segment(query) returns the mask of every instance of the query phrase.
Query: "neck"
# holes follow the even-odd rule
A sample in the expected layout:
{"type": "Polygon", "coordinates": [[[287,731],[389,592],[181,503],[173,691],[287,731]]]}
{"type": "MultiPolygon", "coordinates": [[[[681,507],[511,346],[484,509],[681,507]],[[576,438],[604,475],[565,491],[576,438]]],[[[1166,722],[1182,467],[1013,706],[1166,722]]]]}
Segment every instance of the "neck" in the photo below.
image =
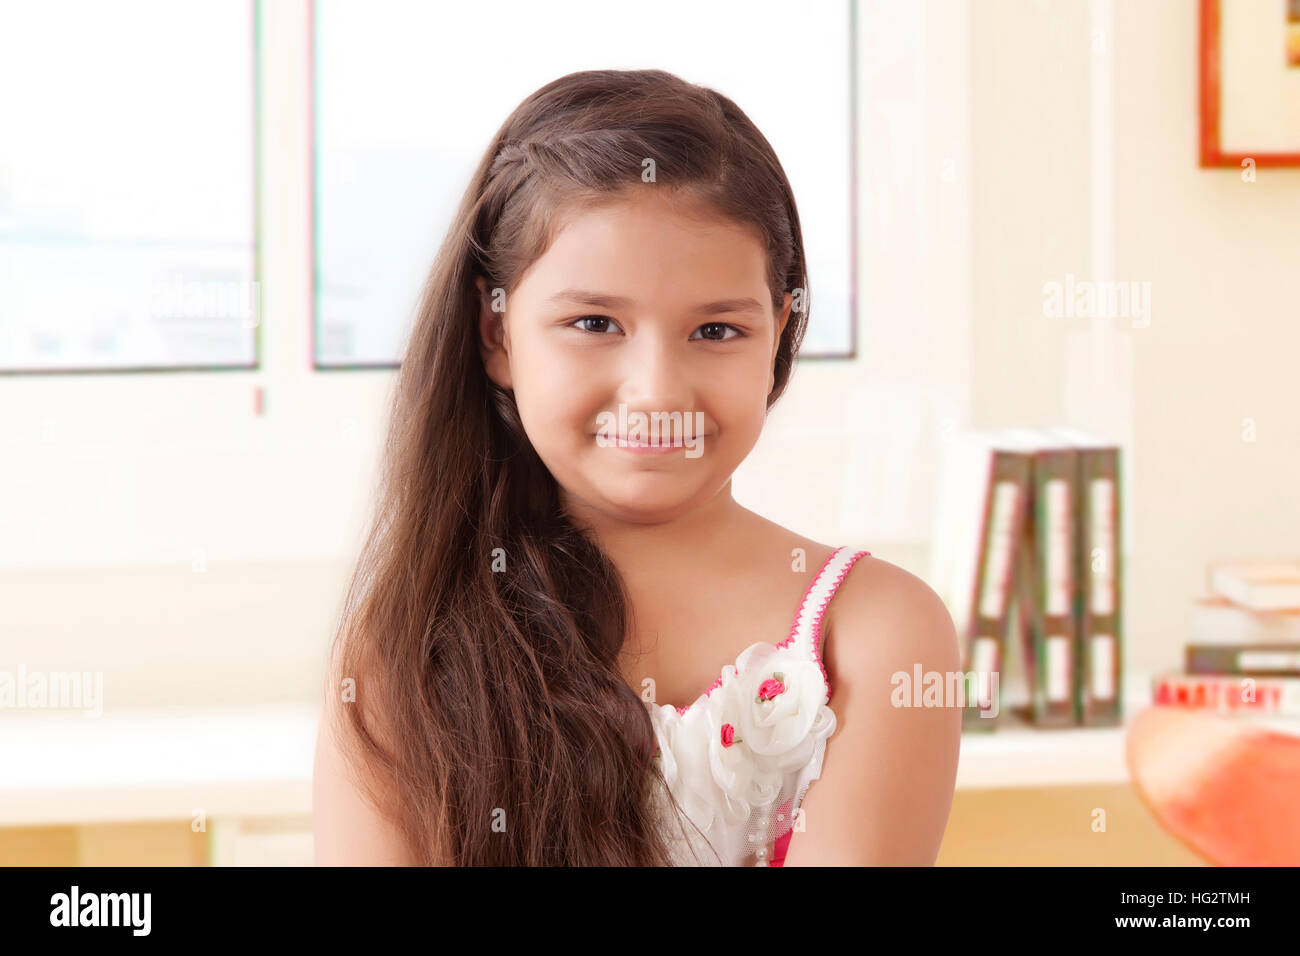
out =
{"type": "Polygon", "coordinates": [[[628,522],[599,511],[561,492],[565,508],[574,521],[594,536],[601,547],[630,582],[642,579],[654,579],[695,564],[711,566],[719,559],[725,568],[735,563],[736,555],[720,555],[721,542],[736,539],[728,531],[755,516],[733,499],[730,479],[715,495],[697,509],[665,521],[653,523],[628,522]]]}

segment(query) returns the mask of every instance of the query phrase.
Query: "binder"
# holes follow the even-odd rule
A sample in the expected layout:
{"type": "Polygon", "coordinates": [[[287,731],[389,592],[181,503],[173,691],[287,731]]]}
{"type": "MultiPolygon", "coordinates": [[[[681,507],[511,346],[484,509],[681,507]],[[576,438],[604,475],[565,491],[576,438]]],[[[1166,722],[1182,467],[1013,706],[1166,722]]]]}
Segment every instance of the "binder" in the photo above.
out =
{"type": "Polygon", "coordinates": [[[1025,570],[1032,588],[1032,599],[1026,601],[1033,659],[1030,712],[1032,723],[1046,727],[1074,726],[1077,722],[1078,627],[1076,623],[1077,545],[1078,452],[1063,439],[1049,430],[1020,430],[1032,446],[1031,516],[1032,534],[1028,537],[1032,558],[1025,570]]]}
{"type": "Polygon", "coordinates": [[[967,430],[955,435],[945,456],[939,491],[939,504],[930,580],[952,613],[961,644],[964,681],[963,731],[991,731],[999,724],[1003,710],[1002,674],[1013,586],[1027,519],[1031,460],[1008,430],[967,430]]]}
{"type": "Polygon", "coordinates": [[[1074,588],[1076,639],[1075,702],[1077,723],[1089,726],[1115,725],[1122,722],[1122,648],[1122,540],[1120,535],[1122,494],[1119,445],[1074,429],[1056,428],[1052,432],[1075,449],[1077,460],[1077,487],[1075,515],[1076,569],[1074,588]]]}
{"type": "Polygon", "coordinates": [[[1026,517],[1021,530],[1021,539],[1012,591],[1011,630],[1018,647],[1022,664],[1022,674],[1028,684],[1030,707],[1019,715],[1024,719],[1033,721],[1032,704],[1039,663],[1035,655],[1034,626],[1037,588],[1036,581],[1032,492],[1027,486],[1026,517]]]}

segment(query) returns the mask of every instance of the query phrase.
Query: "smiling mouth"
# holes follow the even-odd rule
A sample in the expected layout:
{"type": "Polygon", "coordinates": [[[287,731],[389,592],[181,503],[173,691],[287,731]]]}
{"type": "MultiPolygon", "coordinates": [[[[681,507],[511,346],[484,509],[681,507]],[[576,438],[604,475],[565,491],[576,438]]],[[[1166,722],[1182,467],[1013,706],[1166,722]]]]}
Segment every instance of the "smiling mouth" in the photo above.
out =
{"type": "MultiPolygon", "coordinates": [[[[685,440],[657,442],[650,442],[638,439],[630,439],[623,436],[610,436],[605,439],[611,447],[648,448],[683,448],[689,443],[685,440]]],[[[698,441],[708,437],[712,437],[712,433],[692,437],[691,442],[698,441]]],[[[596,434],[597,439],[603,436],[596,434]]]]}
{"type": "Polygon", "coordinates": [[[655,442],[618,438],[616,442],[617,447],[640,448],[678,448],[685,447],[685,441],[673,441],[655,442]]]}

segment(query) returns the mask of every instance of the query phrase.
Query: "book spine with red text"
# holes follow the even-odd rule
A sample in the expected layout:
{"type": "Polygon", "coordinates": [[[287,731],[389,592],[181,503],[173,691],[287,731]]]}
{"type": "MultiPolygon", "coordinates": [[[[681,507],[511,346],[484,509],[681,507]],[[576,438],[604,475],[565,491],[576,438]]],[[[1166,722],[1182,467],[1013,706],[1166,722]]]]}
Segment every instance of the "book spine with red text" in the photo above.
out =
{"type": "Polygon", "coordinates": [[[1164,673],[1154,676],[1152,686],[1152,703],[1158,706],[1175,706],[1222,714],[1248,714],[1252,713],[1291,716],[1300,716],[1300,677],[1227,675],[1199,675],[1176,673],[1164,673]]]}

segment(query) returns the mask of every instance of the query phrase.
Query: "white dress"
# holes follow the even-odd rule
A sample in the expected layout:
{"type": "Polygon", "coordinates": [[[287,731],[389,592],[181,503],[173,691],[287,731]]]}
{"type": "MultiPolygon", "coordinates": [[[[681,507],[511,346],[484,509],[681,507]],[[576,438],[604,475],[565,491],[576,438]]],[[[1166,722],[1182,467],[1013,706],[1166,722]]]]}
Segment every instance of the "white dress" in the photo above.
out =
{"type": "Polygon", "coordinates": [[[870,553],[842,547],[833,552],[806,590],[787,638],[779,644],[761,641],[748,647],[695,702],[681,708],[647,702],[658,744],[655,757],[686,819],[677,827],[671,804],[660,788],[656,803],[677,865],[782,866],[792,833],[805,828],[795,816],[810,784],[820,776],[827,739],[836,729],[836,716],[829,706],[831,689],[820,655],[821,624],[825,609],[855,561],[870,553]]]}

